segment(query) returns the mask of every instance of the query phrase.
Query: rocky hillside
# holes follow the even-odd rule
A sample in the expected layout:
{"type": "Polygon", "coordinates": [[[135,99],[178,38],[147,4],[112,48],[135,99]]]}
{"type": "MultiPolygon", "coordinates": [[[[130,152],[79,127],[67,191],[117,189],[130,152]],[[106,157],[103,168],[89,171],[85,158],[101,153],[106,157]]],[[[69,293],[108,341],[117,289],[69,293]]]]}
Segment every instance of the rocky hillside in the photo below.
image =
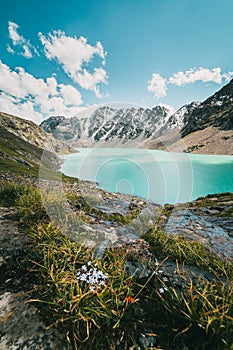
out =
{"type": "Polygon", "coordinates": [[[31,121],[4,113],[0,113],[0,127],[1,127],[12,134],[25,141],[30,143],[35,146],[52,152],[66,152],[71,150],[69,146],[65,143],[55,139],[50,135],[46,133],[37,125],[31,121]]]}
{"type": "Polygon", "coordinates": [[[85,144],[90,145],[96,142],[102,141],[103,142],[115,141],[117,140],[124,143],[128,141],[137,139],[144,140],[156,134],[160,128],[164,126],[170,115],[169,109],[162,106],[156,106],[151,109],[138,108],[120,109],[111,108],[106,106],[99,108],[92,113],[90,117],[78,117],[66,118],[62,116],[51,117],[42,122],[40,126],[47,132],[52,134],[56,139],[68,142],[69,144],[76,145],[85,144]]]}

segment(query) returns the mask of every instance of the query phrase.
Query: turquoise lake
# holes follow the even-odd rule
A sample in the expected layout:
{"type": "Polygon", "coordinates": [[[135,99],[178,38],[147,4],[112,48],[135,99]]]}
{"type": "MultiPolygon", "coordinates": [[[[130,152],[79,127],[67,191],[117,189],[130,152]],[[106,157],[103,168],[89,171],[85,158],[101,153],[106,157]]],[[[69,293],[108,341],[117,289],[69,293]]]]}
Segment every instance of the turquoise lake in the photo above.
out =
{"type": "Polygon", "coordinates": [[[118,192],[135,195],[159,204],[170,203],[181,203],[189,201],[205,195],[224,192],[233,192],[233,156],[188,154],[184,153],[172,153],[161,151],[143,149],[121,148],[79,148],[77,153],[67,155],[63,157],[64,161],[61,171],[67,175],[76,177],[80,179],[93,181],[98,183],[98,187],[113,192],[118,192]]]}

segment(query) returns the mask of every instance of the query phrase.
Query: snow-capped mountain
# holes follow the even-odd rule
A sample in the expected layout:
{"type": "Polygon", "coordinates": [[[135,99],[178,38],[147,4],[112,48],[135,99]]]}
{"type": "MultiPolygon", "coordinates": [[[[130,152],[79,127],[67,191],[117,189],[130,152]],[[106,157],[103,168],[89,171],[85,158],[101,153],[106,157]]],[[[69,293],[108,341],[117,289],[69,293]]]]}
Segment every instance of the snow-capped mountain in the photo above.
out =
{"type": "Polygon", "coordinates": [[[186,126],[189,121],[190,116],[194,109],[200,105],[200,102],[196,101],[195,101],[188,104],[187,104],[178,109],[175,113],[170,116],[165,124],[159,131],[159,133],[162,133],[168,131],[166,130],[175,129],[180,130],[185,126],[186,126]]]}
{"type": "Polygon", "coordinates": [[[157,133],[166,123],[170,116],[171,110],[167,107],[158,105],[151,109],[137,108],[124,108],[118,109],[107,106],[97,108],[90,116],[66,118],[62,116],[51,117],[42,122],[40,126],[47,132],[52,134],[57,139],[66,141],[73,145],[80,142],[90,144],[94,142],[103,141],[105,142],[118,140],[122,143],[140,138],[141,140],[146,139],[157,133]]]}

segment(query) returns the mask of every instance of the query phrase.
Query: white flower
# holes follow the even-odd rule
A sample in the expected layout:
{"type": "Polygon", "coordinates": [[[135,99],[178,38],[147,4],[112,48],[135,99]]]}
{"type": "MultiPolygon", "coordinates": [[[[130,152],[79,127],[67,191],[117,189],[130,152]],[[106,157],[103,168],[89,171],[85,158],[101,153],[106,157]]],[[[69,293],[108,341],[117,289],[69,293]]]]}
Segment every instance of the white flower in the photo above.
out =
{"type": "Polygon", "coordinates": [[[86,281],[87,279],[87,275],[86,274],[82,274],[79,279],[81,280],[79,281],[86,281]]]}
{"type": "Polygon", "coordinates": [[[165,288],[167,287],[162,287],[160,288],[159,289],[159,293],[162,294],[169,289],[165,288]]]}
{"type": "Polygon", "coordinates": [[[105,282],[104,282],[108,277],[108,275],[103,273],[101,270],[97,270],[97,264],[93,265],[95,266],[93,269],[91,268],[90,267],[92,263],[90,261],[86,264],[88,265],[83,265],[81,268],[81,273],[79,270],[76,274],[76,277],[78,281],[85,282],[85,284],[89,286],[89,290],[93,292],[95,290],[101,287],[102,286],[104,286],[105,282]]]}
{"type": "Polygon", "coordinates": [[[82,268],[83,271],[87,271],[87,269],[86,265],[83,265],[82,268]]]}

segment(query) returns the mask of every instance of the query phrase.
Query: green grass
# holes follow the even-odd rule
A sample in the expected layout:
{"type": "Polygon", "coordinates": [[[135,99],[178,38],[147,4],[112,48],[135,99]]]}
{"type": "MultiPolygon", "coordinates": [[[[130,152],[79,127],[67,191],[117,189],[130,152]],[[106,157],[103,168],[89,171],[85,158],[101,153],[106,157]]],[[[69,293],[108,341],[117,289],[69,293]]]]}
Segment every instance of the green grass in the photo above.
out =
{"type": "MultiPolygon", "coordinates": [[[[161,260],[169,260],[180,266],[193,266],[212,273],[213,278],[209,280],[199,276],[186,276],[178,271],[177,278],[164,274],[163,263],[154,266],[154,273],[148,278],[137,278],[127,275],[125,268],[126,256],[124,249],[108,249],[100,259],[95,260],[93,250],[71,240],[56,228],[48,219],[42,205],[39,191],[35,187],[0,181],[0,199],[1,204],[18,206],[22,222],[26,224],[31,238],[31,243],[24,260],[27,269],[36,279],[31,292],[31,302],[39,306],[42,317],[46,320],[48,327],[58,327],[67,337],[67,342],[75,349],[118,350],[138,349],[138,342],[141,334],[153,337],[155,345],[152,349],[175,350],[233,350],[233,266],[232,261],[223,260],[210,254],[200,243],[189,242],[182,238],[167,235],[161,230],[153,229],[142,237],[149,242],[151,251],[161,260]],[[96,280],[94,284],[77,279],[77,273],[84,273],[83,266],[90,261],[88,268],[97,269],[107,276],[102,286],[96,280]]],[[[72,196],[68,196],[74,205],[81,198],[72,196]]],[[[169,215],[172,207],[165,207],[165,212],[169,215]]],[[[201,203],[212,201],[208,199],[201,199],[201,203]]]]}
{"type": "Polygon", "coordinates": [[[47,218],[47,214],[42,204],[42,200],[40,192],[36,187],[19,183],[20,184],[8,181],[0,181],[0,204],[4,206],[13,206],[18,208],[18,211],[22,221],[29,225],[34,223],[40,220],[47,218]]]}

